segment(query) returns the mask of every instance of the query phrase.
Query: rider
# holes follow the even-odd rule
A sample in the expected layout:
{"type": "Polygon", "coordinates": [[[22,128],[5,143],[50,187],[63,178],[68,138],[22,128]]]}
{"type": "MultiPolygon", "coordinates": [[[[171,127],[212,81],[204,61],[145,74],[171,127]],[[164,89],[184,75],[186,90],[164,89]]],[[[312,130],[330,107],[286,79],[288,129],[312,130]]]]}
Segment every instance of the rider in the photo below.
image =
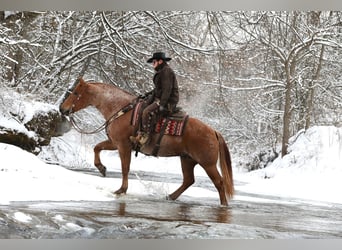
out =
{"type": "Polygon", "coordinates": [[[172,112],[174,111],[179,100],[179,96],[178,85],[175,73],[174,72],[167,63],[171,58],[165,56],[165,52],[155,52],[152,57],[147,60],[148,63],[152,63],[152,65],[156,72],[153,78],[154,88],[151,92],[147,93],[148,105],[144,110],[142,116],[142,125],[141,129],[136,137],[130,137],[131,141],[135,143],[139,143],[141,146],[147,143],[151,132],[150,123],[152,116],[160,112],[172,112]]]}

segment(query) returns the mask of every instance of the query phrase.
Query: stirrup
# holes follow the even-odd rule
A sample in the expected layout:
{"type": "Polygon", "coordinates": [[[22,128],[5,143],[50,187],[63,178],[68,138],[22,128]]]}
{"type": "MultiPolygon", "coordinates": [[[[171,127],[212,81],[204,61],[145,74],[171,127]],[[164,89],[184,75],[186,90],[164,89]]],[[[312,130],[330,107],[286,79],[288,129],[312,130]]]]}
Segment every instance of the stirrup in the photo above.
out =
{"type": "Polygon", "coordinates": [[[145,145],[149,140],[149,134],[148,134],[144,132],[138,132],[138,134],[135,138],[135,136],[130,136],[129,138],[131,142],[137,145],[138,143],[141,146],[145,145]]]}
{"type": "Polygon", "coordinates": [[[141,146],[145,145],[148,141],[149,139],[149,134],[145,133],[141,133],[140,138],[136,138],[141,146]]]}
{"type": "Polygon", "coordinates": [[[129,138],[130,140],[133,144],[137,144],[138,142],[136,137],[134,136],[130,136],[129,138]]]}

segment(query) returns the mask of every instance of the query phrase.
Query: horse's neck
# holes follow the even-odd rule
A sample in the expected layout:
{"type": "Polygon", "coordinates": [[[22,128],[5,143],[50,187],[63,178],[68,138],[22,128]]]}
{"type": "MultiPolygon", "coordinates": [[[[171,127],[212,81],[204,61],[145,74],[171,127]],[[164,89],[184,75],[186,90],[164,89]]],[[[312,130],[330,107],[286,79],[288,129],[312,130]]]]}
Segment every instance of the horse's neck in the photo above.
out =
{"type": "Polygon", "coordinates": [[[97,83],[99,84],[94,84],[90,85],[92,88],[90,92],[93,93],[92,104],[94,106],[99,110],[106,119],[113,115],[113,113],[118,112],[122,108],[131,102],[135,97],[112,85],[97,83]]]}

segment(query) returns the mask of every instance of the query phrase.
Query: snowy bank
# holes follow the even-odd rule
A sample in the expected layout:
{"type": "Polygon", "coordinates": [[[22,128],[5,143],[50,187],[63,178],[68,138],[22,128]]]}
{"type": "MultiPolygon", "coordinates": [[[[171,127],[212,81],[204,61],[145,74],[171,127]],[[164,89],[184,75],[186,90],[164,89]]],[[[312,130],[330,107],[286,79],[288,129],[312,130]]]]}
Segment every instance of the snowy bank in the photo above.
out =
{"type": "Polygon", "coordinates": [[[30,152],[39,153],[42,146],[48,145],[52,136],[56,136],[61,134],[64,122],[62,117],[58,110],[58,107],[50,104],[31,100],[27,97],[23,97],[18,93],[14,91],[4,90],[0,89],[0,101],[3,105],[0,105],[0,142],[16,145],[30,152]]]}
{"type": "Polygon", "coordinates": [[[266,168],[245,174],[239,174],[239,179],[249,183],[239,188],[244,191],[280,196],[289,196],[289,197],[327,202],[342,203],[342,196],[338,193],[342,188],[342,128],[338,128],[333,126],[315,126],[291,138],[288,154],[282,158],[280,156],[271,164],[266,168]]]}

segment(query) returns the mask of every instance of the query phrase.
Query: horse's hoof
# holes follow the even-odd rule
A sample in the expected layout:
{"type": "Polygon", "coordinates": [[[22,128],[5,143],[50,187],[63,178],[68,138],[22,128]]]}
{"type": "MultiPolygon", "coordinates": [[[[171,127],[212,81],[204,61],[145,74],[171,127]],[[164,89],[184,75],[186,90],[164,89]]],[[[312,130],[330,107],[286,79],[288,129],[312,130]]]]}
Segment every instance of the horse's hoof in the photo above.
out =
{"type": "Polygon", "coordinates": [[[115,195],[121,195],[126,194],[126,191],[123,189],[121,188],[114,192],[115,195]]]}
{"type": "Polygon", "coordinates": [[[125,193],[118,193],[114,192],[113,195],[118,198],[125,195],[125,193]]]}
{"type": "Polygon", "coordinates": [[[101,173],[103,177],[106,177],[106,167],[104,167],[100,170],[100,174],[101,173]]]}
{"type": "Polygon", "coordinates": [[[97,165],[96,163],[94,164],[99,171],[103,177],[106,177],[106,168],[103,164],[102,166],[102,163],[98,163],[97,165]]]}

